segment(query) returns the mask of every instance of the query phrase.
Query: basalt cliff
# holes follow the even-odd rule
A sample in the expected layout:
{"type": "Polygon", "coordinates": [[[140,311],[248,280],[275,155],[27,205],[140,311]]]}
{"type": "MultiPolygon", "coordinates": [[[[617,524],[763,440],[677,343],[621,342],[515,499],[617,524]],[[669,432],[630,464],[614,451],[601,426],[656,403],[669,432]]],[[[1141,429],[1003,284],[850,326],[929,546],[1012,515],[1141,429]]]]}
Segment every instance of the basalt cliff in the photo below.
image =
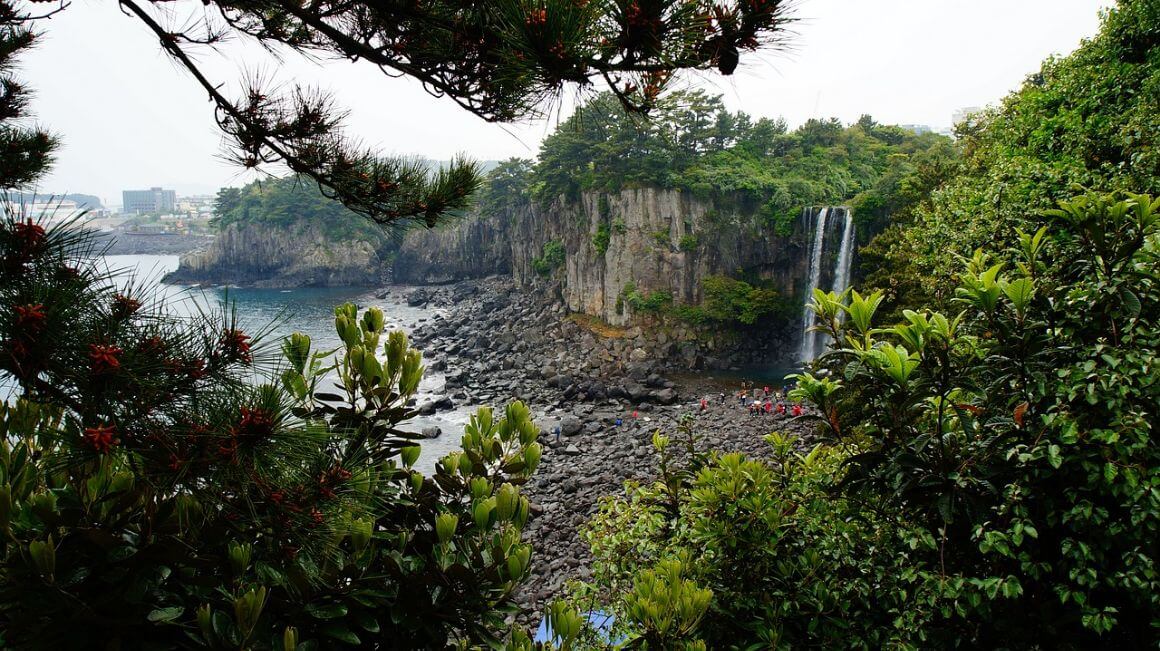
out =
{"type": "Polygon", "coordinates": [[[731,348],[736,364],[787,357],[801,335],[797,312],[764,332],[725,333],[647,314],[625,299],[631,292],[640,297],[664,295],[675,305],[700,305],[705,281],[710,275],[764,280],[777,291],[785,305],[800,306],[812,285],[827,287],[835,280],[843,220],[819,220],[820,209],[807,209],[790,228],[775,229],[757,211],[740,203],[700,199],[680,190],[636,188],[613,193],[586,192],[571,200],[561,198],[551,203],[521,202],[497,214],[475,214],[444,228],[409,233],[396,256],[392,271],[395,282],[414,284],[444,283],[496,274],[511,274],[520,287],[555,293],[569,311],[597,318],[605,324],[638,332],[647,344],[694,341],[708,350],[731,348]],[[811,280],[811,265],[819,269],[811,280]],[[822,247],[814,257],[819,237],[822,247]]]}
{"type": "Polygon", "coordinates": [[[166,277],[164,282],[214,284],[278,288],[343,286],[375,286],[389,281],[390,262],[373,243],[363,239],[335,240],[324,235],[319,224],[300,220],[292,223],[275,225],[257,223],[231,224],[222,229],[208,248],[182,256],[179,269],[166,277]]]}

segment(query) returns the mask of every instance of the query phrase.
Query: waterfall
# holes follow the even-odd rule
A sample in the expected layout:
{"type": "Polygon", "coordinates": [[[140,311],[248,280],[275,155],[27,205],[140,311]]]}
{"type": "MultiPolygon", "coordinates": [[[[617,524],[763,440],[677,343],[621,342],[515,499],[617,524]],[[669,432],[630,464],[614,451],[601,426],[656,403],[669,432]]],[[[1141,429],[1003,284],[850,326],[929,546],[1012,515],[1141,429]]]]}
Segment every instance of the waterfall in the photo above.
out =
{"type": "Polygon", "coordinates": [[[814,239],[810,255],[810,267],[809,282],[804,295],[802,324],[803,332],[799,354],[799,362],[808,363],[814,359],[816,338],[809,330],[815,319],[815,315],[809,308],[814,290],[818,288],[821,278],[821,264],[825,239],[826,225],[829,208],[823,208],[819,211],[814,227],[814,239]]]}
{"type": "Polygon", "coordinates": [[[844,208],[845,220],[838,258],[834,271],[833,292],[839,295],[848,288],[854,245],[855,233],[852,209],[844,208]]]}
{"type": "Polygon", "coordinates": [[[830,280],[833,292],[839,295],[848,288],[855,246],[855,227],[852,210],[848,208],[821,208],[818,213],[813,228],[813,243],[810,253],[810,266],[808,286],[803,303],[802,327],[803,331],[799,352],[799,362],[808,363],[816,357],[823,346],[826,335],[822,333],[814,333],[807,331],[815,323],[815,315],[808,307],[813,295],[813,290],[819,288],[822,282],[822,263],[826,246],[827,223],[830,211],[841,211],[845,214],[836,262],[830,280]]]}

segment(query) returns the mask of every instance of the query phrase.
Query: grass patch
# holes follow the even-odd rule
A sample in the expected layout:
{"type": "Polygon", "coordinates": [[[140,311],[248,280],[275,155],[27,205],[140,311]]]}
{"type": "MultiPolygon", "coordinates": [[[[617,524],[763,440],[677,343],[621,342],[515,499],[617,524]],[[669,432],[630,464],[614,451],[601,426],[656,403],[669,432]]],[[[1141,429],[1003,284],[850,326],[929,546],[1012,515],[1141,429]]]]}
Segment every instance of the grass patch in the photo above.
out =
{"type": "Polygon", "coordinates": [[[619,339],[625,338],[627,334],[627,328],[613,326],[606,323],[598,317],[586,314],[578,313],[573,313],[567,316],[568,320],[591,332],[606,338],[619,339]]]}

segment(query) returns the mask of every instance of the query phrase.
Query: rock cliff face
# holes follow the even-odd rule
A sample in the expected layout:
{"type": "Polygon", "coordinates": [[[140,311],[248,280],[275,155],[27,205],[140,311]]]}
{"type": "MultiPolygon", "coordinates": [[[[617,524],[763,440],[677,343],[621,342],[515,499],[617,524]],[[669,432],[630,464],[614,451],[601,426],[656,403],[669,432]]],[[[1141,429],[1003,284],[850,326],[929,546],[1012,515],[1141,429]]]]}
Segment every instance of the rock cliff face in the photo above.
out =
{"type": "Polygon", "coordinates": [[[560,242],[565,252],[559,292],[570,310],[596,316],[613,325],[628,325],[634,321],[631,309],[620,298],[629,284],[643,295],[658,291],[670,292],[677,303],[699,304],[705,276],[751,274],[771,281],[785,296],[801,296],[808,273],[810,224],[802,219],[788,236],[779,236],[750,209],[720,206],[679,191],[644,188],[609,194],[588,192],[575,201],[559,200],[548,206],[526,204],[512,207],[501,215],[474,216],[447,229],[408,234],[394,265],[395,281],[416,283],[441,282],[509,272],[524,287],[542,282],[533,264],[548,242],[560,242]],[[607,232],[607,245],[601,248],[600,231],[607,232]]]}
{"type": "Polygon", "coordinates": [[[233,224],[225,228],[206,250],[182,256],[179,269],[165,278],[165,282],[225,284],[274,288],[379,285],[389,278],[389,262],[381,259],[374,245],[364,240],[329,242],[316,225],[300,222],[287,227],[256,224],[233,224]]]}

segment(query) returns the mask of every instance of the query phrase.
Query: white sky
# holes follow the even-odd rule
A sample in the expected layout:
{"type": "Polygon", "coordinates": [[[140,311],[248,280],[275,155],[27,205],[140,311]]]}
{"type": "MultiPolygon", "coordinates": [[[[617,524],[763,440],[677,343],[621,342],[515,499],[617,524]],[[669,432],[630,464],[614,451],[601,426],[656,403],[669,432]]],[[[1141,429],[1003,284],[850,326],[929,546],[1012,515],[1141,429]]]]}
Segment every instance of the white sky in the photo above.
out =
{"type": "MultiPolygon", "coordinates": [[[[1050,54],[1066,54],[1098,29],[1098,9],[1112,5],[1111,0],[798,0],[791,51],[743,55],[737,74],[728,78],[705,74],[686,81],[722,93],[728,107],[758,116],[784,116],[793,127],[811,117],[837,117],[848,123],[867,112],[880,122],[927,124],[937,129],[949,126],[955,108],[993,103],[1012,90],[1050,54]]],[[[191,78],[165,57],[146,26],[121,13],[111,0],[74,0],[73,6],[40,26],[46,35],[38,49],[25,56],[21,74],[36,90],[33,106],[38,122],[64,137],[55,170],[41,183],[41,191],[94,193],[110,205],[120,205],[120,191],[160,185],[182,193],[214,192],[219,186],[244,183],[249,177],[223,160],[210,104],[191,78]]],[[[341,61],[317,64],[291,54],[276,78],[317,84],[330,91],[351,111],[350,132],[385,151],[445,159],[461,151],[481,160],[533,155],[560,115],[528,124],[493,125],[474,117],[446,99],[432,98],[410,79],[388,79],[375,68],[341,61]]],[[[269,61],[244,44],[233,43],[220,56],[208,51],[200,59],[216,81],[232,85],[251,69],[274,70],[269,61]]]]}

